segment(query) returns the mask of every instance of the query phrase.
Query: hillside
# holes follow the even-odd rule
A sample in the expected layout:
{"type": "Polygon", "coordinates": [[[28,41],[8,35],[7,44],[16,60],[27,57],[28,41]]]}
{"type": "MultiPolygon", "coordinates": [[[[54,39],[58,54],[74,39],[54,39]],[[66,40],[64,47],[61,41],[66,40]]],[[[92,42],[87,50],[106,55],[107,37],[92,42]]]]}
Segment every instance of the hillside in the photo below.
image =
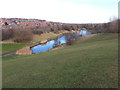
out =
{"type": "Polygon", "coordinates": [[[28,29],[28,28],[31,29],[40,29],[41,27],[41,29],[45,27],[49,27],[53,29],[53,30],[55,29],[64,30],[62,29],[70,30],[74,30],[80,28],[86,28],[87,27],[92,28],[96,27],[94,26],[98,24],[79,24],[69,23],[55,22],[48,21],[44,20],[36,19],[30,19],[16,18],[0,18],[0,29],[13,28],[17,28],[15,29],[19,28],[23,28],[28,29]]]}
{"type": "MultiPolygon", "coordinates": [[[[20,28],[29,29],[37,30],[39,29],[40,31],[40,28],[42,32],[46,32],[60,30],[71,30],[84,29],[82,28],[90,30],[95,33],[96,32],[104,32],[102,31],[100,30],[109,29],[107,32],[114,32],[109,30],[112,30],[109,28],[113,28],[117,29],[114,27],[118,27],[117,24],[120,23],[120,20],[119,19],[111,21],[112,22],[104,23],[69,23],[57,22],[44,20],[38,19],[33,19],[17,18],[0,18],[0,30],[11,29],[16,29],[20,28]]],[[[107,31],[103,31],[105,32],[107,31]]]]}
{"type": "Polygon", "coordinates": [[[68,47],[50,51],[49,52],[41,53],[36,55],[24,56],[4,57],[3,58],[3,88],[54,88],[117,88],[118,86],[118,35],[116,34],[99,34],[90,38],[83,40],[78,41],[77,43],[72,46],[68,46],[68,47]]]}
{"type": "MultiPolygon", "coordinates": [[[[47,33],[51,36],[50,34],[55,35],[52,38],[55,36],[60,36],[57,34],[61,34],[65,32],[72,32],[70,31],[76,32],[81,30],[85,30],[89,31],[93,33],[119,33],[118,26],[118,25],[120,22],[120,20],[114,20],[110,22],[106,23],[91,23],[81,24],[69,23],[53,22],[48,21],[44,20],[36,19],[31,19],[15,18],[0,18],[0,30],[2,34],[2,41],[6,41],[5,40],[9,42],[25,43],[36,42],[36,37],[43,38],[39,40],[44,40],[42,39],[46,37],[40,37],[47,33]]],[[[37,43],[39,41],[38,39],[37,43]]]]}

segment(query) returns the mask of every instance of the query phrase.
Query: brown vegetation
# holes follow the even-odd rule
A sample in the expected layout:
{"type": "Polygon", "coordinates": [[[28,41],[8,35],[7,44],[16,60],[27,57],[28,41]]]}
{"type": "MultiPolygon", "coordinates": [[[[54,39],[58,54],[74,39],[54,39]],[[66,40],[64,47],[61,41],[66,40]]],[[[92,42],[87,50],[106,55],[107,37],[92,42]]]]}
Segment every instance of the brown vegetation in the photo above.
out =
{"type": "Polygon", "coordinates": [[[14,30],[12,29],[4,29],[6,30],[1,30],[2,34],[2,40],[6,40],[14,37],[14,30]]]}
{"type": "MultiPolygon", "coordinates": [[[[73,31],[83,29],[83,28],[89,30],[87,31],[91,31],[93,33],[119,33],[118,27],[118,25],[120,29],[120,25],[117,24],[120,24],[120,20],[114,20],[110,22],[106,23],[96,24],[88,23],[90,24],[71,24],[63,23],[51,22],[47,22],[43,21],[43,22],[38,20],[38,22],[29,22],[27,21],[23,22],[15,21],[18,23],[14,23],[16,25],[10,26],[9,22],[13,23],[13,22],[9,20],[2,24],[4,24],[6,25],[1,26],[4,28],[0,31],[2,31],[2,40],[4,40],[11,39],[11,38],[16,42],[22,42],[22,43],[26,42],[30,42],[32,40],[33,34],[37,34],[40,35],[47,32],[47,33],[51,32],[55,32],[53,33],[57,34],[63,30],[69,31],[73,31]],[[6,24],[7,23],[7,26],[6,24]],[[23,26],[20,26],[21,25],[23,26]]],[[[16,18],[15,20],[17,20],[16,18]]]]}
{"type": "Polygon", "coordinates": [[[120,24],[120,20],[115,20],[110,22],[97,25],[96,30],[97,33],[119,33],[118,28],[118,24],[120,24]]]}
{"type": "Polygon", "coordinates": [[[16,54],[19,55],[31,55],[32,53],[32,51],[31,51],[29,46],[27,46],[21,49],[16,51],[16,54]]]}
{"type": "Polygon", "coordinates": [[[72,45],[76,42],[79,37],[73,33],[69,33],[71,34],[67,34],[66,37],[66,41],[67,41],[66,45],[72,45]]]}
{"type": "Polygon", "coordinates": [[[31,41],[33,37],[33,35],[31,31],[30,30],[26,30],[22,29],[24,30],[15,30],[14,33],[14,41],[20,43],[18,42],[22,43],[26,43],[31,41]]]}
{"type": "Polygon", "coordinates": [[[23,43],[30,42],[32,39],[33,35],[31,31],[31,30],[20,29],[14,30],[16,29],[5,29],[7,30],[2,30],[2,40],[12,39],[11,38],[15,41],[13,42],[18,42],[23,43]]]}

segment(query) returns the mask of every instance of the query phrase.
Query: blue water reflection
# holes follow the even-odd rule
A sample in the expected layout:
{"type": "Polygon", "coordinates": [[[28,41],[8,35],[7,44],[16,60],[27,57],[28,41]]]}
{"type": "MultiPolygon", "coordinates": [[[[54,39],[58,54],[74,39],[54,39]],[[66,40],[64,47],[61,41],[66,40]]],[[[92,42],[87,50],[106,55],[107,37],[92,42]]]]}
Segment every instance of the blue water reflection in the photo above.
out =
{"type": "Polygon", "coordinates": [[[66,43],[66,37],[64,36],[60,37],[58,39],[59,44],[63,44],[66,43]]]}
{"type": "Polygon", "coordinates": [[[91,34],[91,32],[84,30],[80,30],[80,35],[86,35],[91,34]]]}
{"type": "Polygon", "coordinates": [[[66,43],[66,41],[65,36],[61,36],[63,37],[60,37],[55,40],[48,41],[46,44],[42,45],[38,45],[31,48],[33,54],[34,52],[35,54],[47,51],[55,47],[56,46],[66,43]]]}

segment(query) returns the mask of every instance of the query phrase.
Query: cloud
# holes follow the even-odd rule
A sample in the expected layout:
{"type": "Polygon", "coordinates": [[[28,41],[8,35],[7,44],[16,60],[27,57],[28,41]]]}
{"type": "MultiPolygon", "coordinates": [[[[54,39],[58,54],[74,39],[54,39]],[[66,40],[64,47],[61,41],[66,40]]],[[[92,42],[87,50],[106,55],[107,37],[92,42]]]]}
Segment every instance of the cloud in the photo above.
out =
{"type": "MultiPolygon", "coordinates": [[[[111,10],[105,9],[104,10],[99,8],[97,8],[89,4],[77,3],[78,4],[71,2],[59,0],[2,0],[0,7],[0,13],[1,11],[0,17],[10,17],[15,18],[13,17],[24,18],[35,18],[44,19],[50,21],[54,21],[70,23],[82,23],[101,22],[105,22],[109,20],[110,14],[111,16],[115,14],[116,16],[116,12],[115,11],[111,12],[111,10]]],[[[112,1],[112,0],[108,0],[110,1],[112,1]]],[[[84,0],[86,1],[88,0],[84,0]]],[[[93,1],[95,0],[91,0],[93,1]]]]}

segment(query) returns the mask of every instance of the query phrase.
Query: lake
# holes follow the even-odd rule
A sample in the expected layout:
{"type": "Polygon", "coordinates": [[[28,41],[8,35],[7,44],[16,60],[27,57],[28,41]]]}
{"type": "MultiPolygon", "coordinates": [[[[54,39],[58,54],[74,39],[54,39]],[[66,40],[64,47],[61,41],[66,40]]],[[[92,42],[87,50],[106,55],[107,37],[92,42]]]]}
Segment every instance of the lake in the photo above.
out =
{"type": "Polygon", "coordinates": [[[33,54],[34,53],[35,54],[47,51],[53,48],[62,44],[64,44],[68,42],[68,40],[72,39],[75,40],[80,37],[84,35],[92,34],[91,33],[91,32],[84,30],[80,30],[80,32],[78,33],[71,33],[73,34],[69,33],[71,34],[66,34],[53,40],[48,41],[46,44],[42,45],[38,45],[31,48],[33,54]]]}

